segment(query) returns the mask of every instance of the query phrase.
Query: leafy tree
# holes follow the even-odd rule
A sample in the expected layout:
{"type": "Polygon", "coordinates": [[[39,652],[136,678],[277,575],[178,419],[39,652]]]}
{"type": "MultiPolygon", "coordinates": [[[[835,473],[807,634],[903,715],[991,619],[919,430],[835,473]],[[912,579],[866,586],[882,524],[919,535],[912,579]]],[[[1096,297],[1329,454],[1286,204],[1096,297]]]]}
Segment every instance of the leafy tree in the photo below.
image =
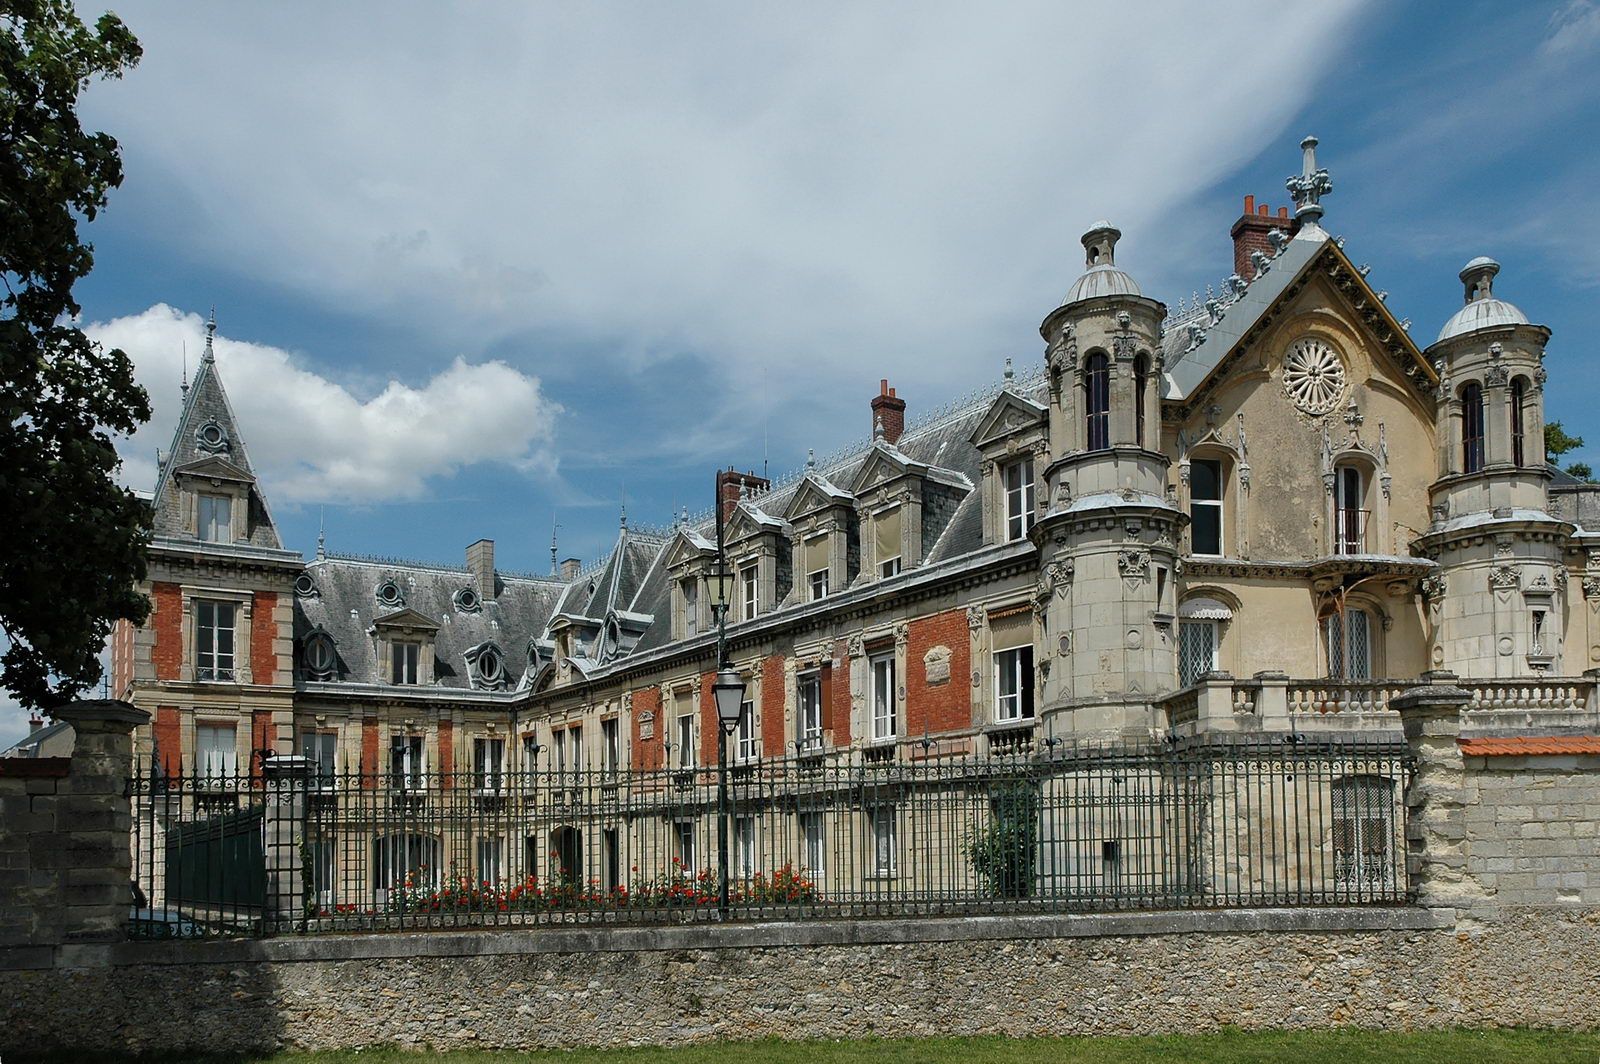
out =
{"type": "Polygon", "coordinates": [[[997,782],[990,792],[990,816],[986,823],[976,827],[965,843],[965,856],[989,895],[1002,898],[1025,898],[1033,893],[1037,868],[1041,798],[1036,780],[1017,779],[997,782]]]}
{"type": "MultiPolygon", "coordinates": [[[[1545,427],[1545,447],[1547,458],[1553,460],[1568,452],[1585,446],[1583,437],[1569,435],[1559,421],[1549,421],[1545,427]]],[[[1565,470],[1568,474],[1585,481],[1593,481],[1593,470],[1588,463],[1574,462],[1567,465],[1565,470]]]]}
{"type": "Polygon", "coordinates": [[[0,0],[0,278],[6,287],[0,302],[0,555],[0,627],[9,643],[0,659],[0,682],[26,706],[47,708],[72,698],[99,680],[98,655],[116,619],[142,622],[150,607],[135,585],[145,576],[148,507],[113,480],[118,464],[111,433],[129,434],[150,416],[149,402],[124,351],[102,351],[74,323],[80,310],[71,290],[93,265],[92,247],[79,239],[78,221],[92,221],[123,177],[118,144],[109,134],[84,132],[75,111],[80,93],[94,80],[118,77],[141,58],[140,44],[116,16],[105,13],[91,29],[80,20],[69,0],[0,0]]]}

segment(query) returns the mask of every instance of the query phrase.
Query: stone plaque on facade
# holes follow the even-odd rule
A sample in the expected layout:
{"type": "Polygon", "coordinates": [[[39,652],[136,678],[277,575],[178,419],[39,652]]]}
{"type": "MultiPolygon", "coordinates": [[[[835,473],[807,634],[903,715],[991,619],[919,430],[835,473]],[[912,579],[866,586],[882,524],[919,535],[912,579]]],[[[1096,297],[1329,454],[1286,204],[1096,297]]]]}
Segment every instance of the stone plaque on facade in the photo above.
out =
{"type": "Polygon", "coordinates": [[[641,740],[654,738],[654,727],[655,713],[647,711],[638,716],[638,724],[639,736],[641,740]]]}
{"type": "Polygon", "coordinates": [[[951,651],[946,647],[941,645],[930,648],[924,656],[925,683],[929,685],[939,685],[949,681],[951,670],[951,651]]]}

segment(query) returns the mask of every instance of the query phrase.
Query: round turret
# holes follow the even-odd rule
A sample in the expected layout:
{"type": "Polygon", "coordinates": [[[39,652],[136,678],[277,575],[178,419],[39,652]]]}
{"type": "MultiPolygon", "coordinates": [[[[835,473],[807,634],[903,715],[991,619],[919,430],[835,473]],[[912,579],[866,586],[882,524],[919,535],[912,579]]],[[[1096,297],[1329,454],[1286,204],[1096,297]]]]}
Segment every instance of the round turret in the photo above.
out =
{"type": "Polygon", "coordinates": [[[1086,272],[1075,281],[1062,303],[1063,307],[1083,300],[1111,296],[1141,296],[1142,292],[1130,275],[1115,266],[1114,261],[1115,246],[1121,235],[1120,231],[1108,221],[1102,220],[1094,224],[1081,238],[1086,254],[1086,272]]]}
{"type": "Polygon", "coordinates": [[[1447,320],[1435,341],[1442,342],[1480,329],[1511,325],[1531,324],[1526,315],[1515,305],[1494,297],[1492,291],[1493,278],[1500,271],[1500,264],[1487,257],[1481,256],[1472,260],[1460,271],[1459,276],[1465,287],[1465,305],[1447,320]]]}

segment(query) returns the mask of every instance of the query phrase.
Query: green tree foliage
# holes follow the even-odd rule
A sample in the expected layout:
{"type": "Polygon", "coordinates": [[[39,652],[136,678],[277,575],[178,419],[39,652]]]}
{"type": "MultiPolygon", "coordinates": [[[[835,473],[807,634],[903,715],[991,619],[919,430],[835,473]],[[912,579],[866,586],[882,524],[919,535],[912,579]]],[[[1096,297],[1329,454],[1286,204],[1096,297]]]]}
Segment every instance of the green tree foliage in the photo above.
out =
{"type": "Polygon", "coordinates": [[[1039,842],[1040,796],[1037,781],[1018,779],[995,784],[990,796],[990,816],[985,824],[975,828],[965,847],[967,860],[989,894],[1001,898],[1022,898],[1032,895],[1035,883],[1039,842]]]}
{"type": "MultiPolygon", "coordinates": [[[[1547,459],[1554,461],[1564,454],[1584,446],[1583,437],[1569,435],[1559,421],[1550,421],[1545,426],[1545,448],[1547,459]]],[[[1579,462],[1568,463],[1565,470],[1568,474],[1585,481],[1594,481],[1593,471],[1589,463],[1579,462]]]]}
{"type": "Polygon", "coordinates": [[[0,304],[0,543],[0,627],[10,642],[0,659],[0,682],[28,706],[46,708],[70,699],[99,680],[98,656],[116,619],[143,621],[150,607],[135,585],[144,577],[149,508],[113,480],[119,463],[111,434],[129,434],[150,416],[148,397],[135,381],[125,352],[100,350],[77,327],[73,286],[93,267],[92,247],[79,239],[78,224],[93,220],[123,176],[118,145],[108,134],[84,132],[75,110],[79,96],[93,80],[118,77],[142,56],[139,43],[119,19],[107,13],[90,29],[67,0],[0,0],[0,276],[6,288],[0,304]]]}

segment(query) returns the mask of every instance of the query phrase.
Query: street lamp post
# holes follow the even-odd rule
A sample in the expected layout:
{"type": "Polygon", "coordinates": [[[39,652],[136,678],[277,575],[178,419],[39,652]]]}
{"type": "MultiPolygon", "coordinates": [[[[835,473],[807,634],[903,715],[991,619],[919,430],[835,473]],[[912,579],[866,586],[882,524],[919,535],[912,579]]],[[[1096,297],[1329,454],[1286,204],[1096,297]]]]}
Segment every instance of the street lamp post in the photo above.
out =
{"type": "Polygon", "coordinates": [[[718,920],[726,921],[729,914],[729,896],[727,748],[727,737],[738,727],[741,715],[745,684],[740,674],[728,665],[726,650],[726,617],[728,609],[728,579],[724,548],[724,521],[722,493],[722,478],[720,472],[717,478],[716,507],[717,552],[713,606],[717,622],[716,669],[713,691],[718,720],[718,782],[717,815],[718,871],[718,920]]]}

